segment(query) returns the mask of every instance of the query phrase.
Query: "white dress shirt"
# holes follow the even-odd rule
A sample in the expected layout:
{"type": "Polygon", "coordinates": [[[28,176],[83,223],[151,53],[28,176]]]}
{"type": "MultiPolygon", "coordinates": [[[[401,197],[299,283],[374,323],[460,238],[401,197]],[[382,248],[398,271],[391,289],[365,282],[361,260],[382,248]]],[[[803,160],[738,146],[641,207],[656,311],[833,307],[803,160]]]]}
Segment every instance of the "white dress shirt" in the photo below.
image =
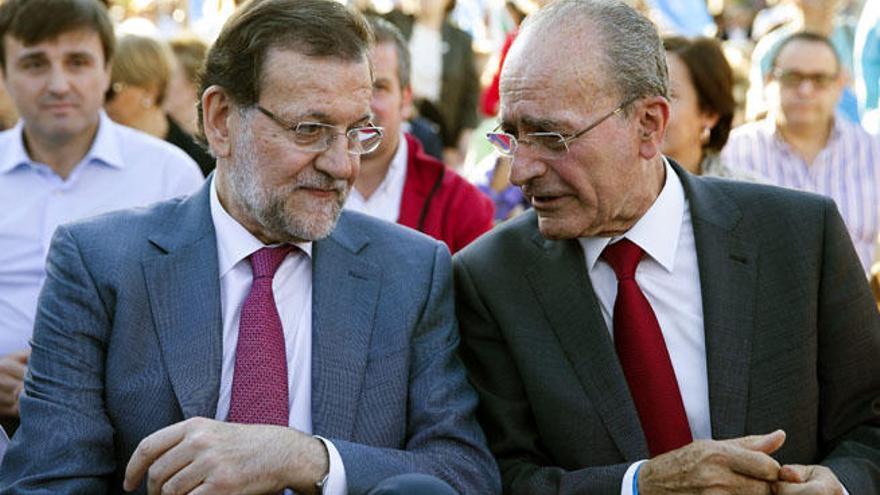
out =
{"type": "MultiPolygon", "coordinates": [[[[312,266],[311,262],[312,242],[296,244],[297,249],[291,252],[276,271],[272,285],[275,302],[283,329],[288,367],[289,426],[307,434],[312,434],[311,398],[312,326],[312,266]]],[[[224,422],[229,412],[241,307],[252,286],[252,271],[248,256],[265,246],[232,217],[228,213],[219,202],[216,190],[216,183],[212,182],[210,197],[211,216],[215,227],[219,267],[223,334],[223,357],[219,398],[215,418],[224,422]]],[[[323,490],[325,494],[344,494],[347,490],[344,465],[338,452],[331,441],[318,437],[327,446],[330,462],[329,479],[323,490]]]]}
{"type": "Polygon", "coordinates": [[[356,188],[352,188],[343,208],[366,214],[389,222],[396,223],[400,215],[400,210],[405,183],[408,159],[407,141],[402,131],[399,136],[398,146],[384,178],[378,187],[367,200],[356,188]]]}
{"type": "Polygon", "coordinates": [[[118,209],[140,206],[194,192],[202,186],[204,179],[195,162],[177,147],[139,131],[114,123],[101,111],[97,131],[89,150],[65,179],[56,174],[49,166],[32,160],[25,146],[23,122],[0,134],[0,356],[26,349],[33,330],[38,294],[45,278],[45,261],[54,231],[61,224],[118,209]]]}
{"type": "Polygon", "coordinates": [[[440,97],[443,67],[442,66],[442,58],[444,53],[448,48],[443,41],[441,31],[428,28],[416,22],[413,26],[408,46],[411,54],[419,54],[411,59],[411,86],[414,98],[423,98],[438,104],[440,97]]]}
{"type": "MultiPolygon", "coordinates": [[[[711,432],[706,355],[700,279],[695,242],[689,208],[681,182],[667,162],[665,166],[666,179],[660,194],[641,219],[622,236],[617,238],[597,237],[579,239],[586,257],[586,266],[604,318],[613,340],[613,309],[617,293],[617,278],[611,266],[601,258],[601,253],[608,244],[621,238],[627,238],[642,248],[646,255],[638,265],[635,278],[657,317],[670,357],[684,405],[693,439],[711,439],[711,432]]],[[[632,477],[639,463],[634,463],[622,481],[622,495],[632,494],[632,477]]]]}

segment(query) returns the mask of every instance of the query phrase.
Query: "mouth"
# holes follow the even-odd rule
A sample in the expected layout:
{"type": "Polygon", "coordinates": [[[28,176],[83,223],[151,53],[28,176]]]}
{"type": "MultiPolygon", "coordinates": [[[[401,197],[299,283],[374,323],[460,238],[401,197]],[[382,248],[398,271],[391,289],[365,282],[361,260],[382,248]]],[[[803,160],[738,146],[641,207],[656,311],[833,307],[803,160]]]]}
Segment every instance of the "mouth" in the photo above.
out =
{"type": "Polygon", "coordinates": [[[546,195],[534,195],[530,196],[530,202],[533,208],[538,209],[547,209],[552,208],[558,205],[565,197],[564,195],[557,195],[550,194],[546,195]]]}
{"type": "Polygon", "coordinates": [[[312,188],[308,187],[304,187],[300,189],[313,197],[316,197],[322,199],[330,199],[338,197],[340,195],[340,191],[336,189],[312,188]]]}

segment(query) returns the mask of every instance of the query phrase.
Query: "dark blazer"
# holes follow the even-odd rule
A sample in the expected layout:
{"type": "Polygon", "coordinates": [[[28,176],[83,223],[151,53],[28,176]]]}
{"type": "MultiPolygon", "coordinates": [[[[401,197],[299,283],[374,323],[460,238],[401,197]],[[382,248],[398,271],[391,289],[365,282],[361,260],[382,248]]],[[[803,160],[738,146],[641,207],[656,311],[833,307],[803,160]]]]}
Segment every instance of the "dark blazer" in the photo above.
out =
{"type": "MultiPolygon", "coordinates": [[[[195,416],[214,417],[221,378],[222,330],[217,252],[208,194],[211,180],[196,195],[158,204],[146,209],[119,212],[58,228],[47,261],[48,277],[39,301],[28,376],[21,404],[22,423],[0,468],[0,493],[121,493],[125,466],[141,439],[164,427],[195,416]]],[[[477,399],[454,352],[458,344],[451,288],[451,262],[446,246],[412,230],[345,211],[331,236],[313,245],[312,414],[314,433],[331,440],[342,456],[350,494],[364,493],[381,480],[397,473],[422,472],[442,478],[462,493],[495,493],[498,489],[497,469],[473,414],[477,399]]]]}
{"type": "MultiPolygon", "coordinates": [[[[443,48],[440,100],[436,105],[442,119],[442,136],[445,147],[457,147],[457,141],[463,129],[475,129],[478,123],[477,109],[480,87],[475,65],[471,36],[446,20],[442,25],[441,32],[443,48]]],[[[397,11],[393,11],[386,15],[387,19],[398,27],[407,40],[411,37],[415,18],[397,11]]],[[[418,57],[419,53],[411,53],[412,58],[418,57]]]]}
{"type": "MultiPolygon", "coordinates": [[[[774,456],[782,463],[824,464],[832,468],[851,494],[880,493],[880,319],[846,230],[834,203],[827,198],[772,187],[692,176],[675,165],[689,202],[698,257],[704,316],[712,435],[718,440],[785,429],[788,440],[774,456]]],[[[622,477],[630,463],[649,457],[646,441],[588,275],[578,241],[549,241],[540,236],[534,212],[528,212],[490,232],[461,251],[454,260],[458,314],[463,341],[460,352],[481,398],[478,414],[500,468],[506,494],[619,494],[622,477]]]]}

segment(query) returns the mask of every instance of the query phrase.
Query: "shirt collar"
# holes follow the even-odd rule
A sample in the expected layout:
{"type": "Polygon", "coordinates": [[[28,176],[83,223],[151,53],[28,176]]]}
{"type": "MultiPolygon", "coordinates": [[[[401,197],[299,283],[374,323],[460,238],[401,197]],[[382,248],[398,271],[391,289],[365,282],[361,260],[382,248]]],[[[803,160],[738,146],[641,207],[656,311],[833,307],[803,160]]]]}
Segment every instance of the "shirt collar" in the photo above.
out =
{"type": "Polygon", "coordinates": [[[378,189],[386,191],[396,183],[404,181],[408,157],[407,142],[404,134],[401,130],[399,134],[397,149],[390,162],[389,167],[383,180],[378,189]]]}
{"type": "Polygon", "coordinates": [[[685,194],[680,180],[664,156],[665,179],[664,186],[652,205],[630,230],[618,237],[584,237],[578,239],[582,246],[586,257],[588,269],[592,270],[607,245],[613,241],[626,238],[638,245],[647,254],[669,272],[673,270],[685,206],[685,194]]]}
{"type": "MultiPolygon", "coordinates": [[[[113,123],[102,109],[99,113],[99,122],[95,138],[90,148],[77,166],[83,163],[89,163],[93,161],[120,169],[125,168],[125,161],[122,156],[120,143],[116,136],[116,130],[113,123]]],[[[24,122],[20,119],[14,127],[4,133],[0,139],[0,146],[5,151],[0,160],[0,173],[6,173],[23,164],[35,163],[30,157],[25,147],[24,140],[24,122]]]]}
{"type": "MultiPolygon", "coordinates": [[[[216,189],[216,174],[211,178],[210,195],[210,206],[212,219],[215,229],[217,245],[220,279],[237,264],[258,250],[266,246],[229,214],[221,204],[216,189]]],[[[310,257],[312,252],[312,242],[293,244],[310,257]]]]}

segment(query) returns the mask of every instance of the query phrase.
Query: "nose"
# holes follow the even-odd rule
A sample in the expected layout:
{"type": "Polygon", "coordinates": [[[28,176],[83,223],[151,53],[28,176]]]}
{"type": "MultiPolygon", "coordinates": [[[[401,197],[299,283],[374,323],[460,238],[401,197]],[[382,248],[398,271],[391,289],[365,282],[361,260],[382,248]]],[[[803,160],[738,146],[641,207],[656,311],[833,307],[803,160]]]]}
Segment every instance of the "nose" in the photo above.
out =
{"type": "Polygon", "coordinates": [[[61,67],[53,67],[50,71],[48,85],[48,89],[51,93],[58,94],[64,94],[70,90],[70,84],[69,77],[65,70],[61,67]]]}
{"type": "Polygon", "coordinates": [[[528,146],[519,146],[511,159],[511,164],[509,181],[513,184],[520,187],[532,180],[543,175],[546,171],[547,167],[545,163],[536,156],[528,146]]]}
{"type": "Polygon", "coordinates": [[[810,78],[803,78],[797,86],[798,92],[804,94],[810,94],[814,92],[818,87],[817,82],[810,78]]]}
{"type": "Polygon", "coordinates": [[[356,156],[348,153],[348,140],[342,135],[336,134],[328,148],[317,156],[315,160],[315,168],[320,171],[324,172],[334,178],[348,180],[357,170],[360,159],[356,156]]]}

